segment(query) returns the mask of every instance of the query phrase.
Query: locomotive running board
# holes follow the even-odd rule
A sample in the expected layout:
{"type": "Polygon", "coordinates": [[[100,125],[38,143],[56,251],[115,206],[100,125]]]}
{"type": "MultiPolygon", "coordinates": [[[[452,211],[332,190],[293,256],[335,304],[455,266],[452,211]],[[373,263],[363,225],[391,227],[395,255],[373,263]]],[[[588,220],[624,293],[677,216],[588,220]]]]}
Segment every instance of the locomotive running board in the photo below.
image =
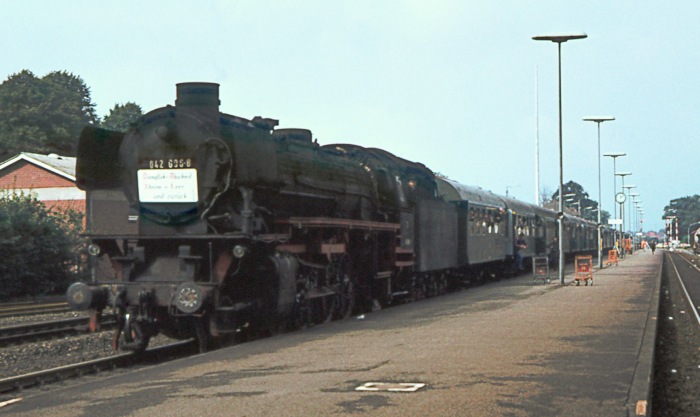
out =
{"type": "Polygon", "coordinates": [[[318,217],[291,217],[287,219],[278,219],[274,223],[290,225],[297,228],[333,228],[331,227],[379,231],[398,231],[402,225],[395,223],[391,223],[371,221],[332,218],[318,217]]]}

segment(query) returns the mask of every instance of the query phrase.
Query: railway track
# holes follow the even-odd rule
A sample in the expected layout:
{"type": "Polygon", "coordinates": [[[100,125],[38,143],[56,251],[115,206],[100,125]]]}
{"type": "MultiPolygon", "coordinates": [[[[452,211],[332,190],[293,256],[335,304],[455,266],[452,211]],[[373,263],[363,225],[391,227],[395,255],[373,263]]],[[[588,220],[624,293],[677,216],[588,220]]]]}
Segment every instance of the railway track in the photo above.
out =
{"type": "MultiPolygon", "coordinates": [[[[70,335],[84,333],[89,330],[89,317],[79,317],[28,324],[5,327],[0,328],[0,347],[10,345],[49,339],[70,335]]],[[[102,323],[102,329],[108,329],[113,328],[116,323],[112,320],[107,320],[102,323]]]]}
{"type": "Polygon", "coordinates": [[[52,302],[48,303],[20,303],[0,305],[0,319],[9,317],[42,314],[47,314],[67,312],[71,310],[66,302],[52,302]]]}
{"type": "MultiPolygon", "coordinates": [[[[63,381],[67,379],[113,370],[119,368],[126,368],[138,365],[145,365],[159,363],[197,353],[197,346],[192,339],[149,349],[139,354],[129,353],[119,354],[105,358],[97,359],[7,378],[0,379],[0,394],[9,394],[37,386],[63,381]]],[[[16,398],[4,402],[9,404],[18,401],[16,398]]]]}
{"type": "Polygon", "coordinates": [[[669,252],[668,260],[670,261],[670,269],[677,278],[680,286],[684,294],[689,307],[692,311],[696,322],[700,327],[700,268],[696,257],[689,254],[678,252],[669,252]]]}

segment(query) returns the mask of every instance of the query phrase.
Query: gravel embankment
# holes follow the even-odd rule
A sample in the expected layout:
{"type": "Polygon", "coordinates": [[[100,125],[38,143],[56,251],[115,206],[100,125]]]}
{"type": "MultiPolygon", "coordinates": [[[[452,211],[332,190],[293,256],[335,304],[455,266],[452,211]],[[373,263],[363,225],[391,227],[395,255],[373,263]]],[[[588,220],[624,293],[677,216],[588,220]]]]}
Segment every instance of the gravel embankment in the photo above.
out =
{"type": "MultiPolygon", "coordinates": [[[[52,368],[110,356],[116,354],[112,349],[113,331],[109,330],[93,334],[85,334],[61,337],[62,338],[8,346],[0,347],[0,379],[52,368]]],[[[85,313],[68,312],[70,313],[25,316],[0,319],[0,327],[6,327],[21,324],[84,316],[85,313]]],[[[173,341],[163,336],[159,336],[152,339],[149,346],[154,346],[166,344],[173,341]]]]}

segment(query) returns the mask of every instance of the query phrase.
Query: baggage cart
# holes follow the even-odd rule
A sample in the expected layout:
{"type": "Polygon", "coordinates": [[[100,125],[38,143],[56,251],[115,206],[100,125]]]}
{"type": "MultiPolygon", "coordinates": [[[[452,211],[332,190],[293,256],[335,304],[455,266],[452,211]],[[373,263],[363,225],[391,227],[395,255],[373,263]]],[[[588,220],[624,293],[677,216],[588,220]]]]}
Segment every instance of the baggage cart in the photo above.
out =
{"type": "Polygon", "coordinates": [[[587,285],[593,285],[593,270],[592,255],[577,255],[575,258],[575,279],[577,287],[583,281],[587,285]]]}
{"type": "Polygon", "coordinates": [[[542,285],[549,284],[551,279],[550,274],[549,262],[549,258],[545,256],[538,257],[532,257],[533,275],[533,284],[541,283],[542,285]]]}

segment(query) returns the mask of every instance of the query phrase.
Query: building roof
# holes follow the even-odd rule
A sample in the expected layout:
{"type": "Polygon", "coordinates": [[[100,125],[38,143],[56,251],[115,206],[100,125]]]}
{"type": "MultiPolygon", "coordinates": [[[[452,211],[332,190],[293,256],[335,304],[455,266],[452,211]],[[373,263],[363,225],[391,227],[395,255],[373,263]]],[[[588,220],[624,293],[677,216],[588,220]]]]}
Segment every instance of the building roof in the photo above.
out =
{"type": "Polygon", "coordinates": [[[43,155],[34,153],[23,152],[1,163],[0,164],[0,171],[20,161],[24,161],[36,165],[72,181],[76,181],[75,174],[75,166],[76,158],[74,157],[61,156],[56,154],[43,155]]]}

